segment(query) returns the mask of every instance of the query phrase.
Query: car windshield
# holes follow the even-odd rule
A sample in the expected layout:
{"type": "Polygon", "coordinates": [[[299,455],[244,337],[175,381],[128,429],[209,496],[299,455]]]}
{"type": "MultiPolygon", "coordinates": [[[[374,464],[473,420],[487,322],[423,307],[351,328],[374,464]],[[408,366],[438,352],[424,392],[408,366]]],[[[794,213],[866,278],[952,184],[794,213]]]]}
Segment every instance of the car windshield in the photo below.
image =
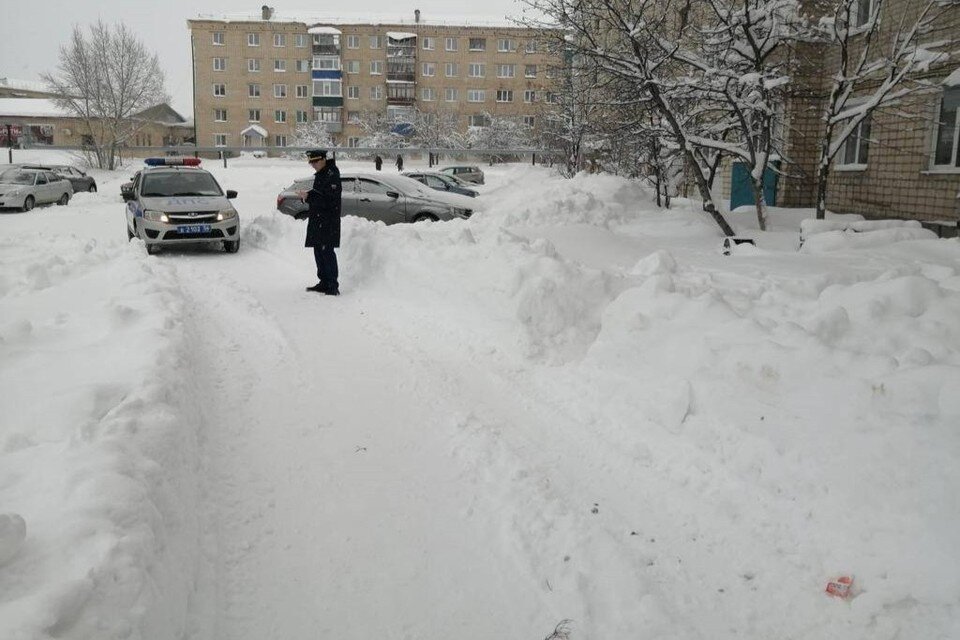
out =
{"type": "Polygon", "coordinates": [[[0,175],[0,183],[27,185],[34,185],[36,173],[17,170],[8,170],[1,174],[0,175]]]}
{"type": "Polygon", "coordinates": [[[141,196],[146,197],[204,196],[219,196],[224,194],[211,174],[200,172],[163,172],[161,173],[148,173],[143,176],[142,181],[141,196]]]}

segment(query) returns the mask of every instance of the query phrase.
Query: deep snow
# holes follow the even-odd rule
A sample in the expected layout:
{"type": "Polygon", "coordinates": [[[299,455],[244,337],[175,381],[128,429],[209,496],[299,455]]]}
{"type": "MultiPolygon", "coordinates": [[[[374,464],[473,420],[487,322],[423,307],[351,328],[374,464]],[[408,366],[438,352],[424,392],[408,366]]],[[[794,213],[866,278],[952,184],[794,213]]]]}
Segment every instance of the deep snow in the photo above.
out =
{"type": "MultiPolygon", "coordinates": [[[[141,244],[126,242],[119,188],[130,172],[95,172],[101,193],[77,195],[70,205],[0,216],[0,515],[0,576],[0,638],[544,638],[565,618],[575,638],[931,639],[960,637],[960,471],[960,243],[911,229],[828,230],[796,251],[804,212],[773,210],[770,232],[757,232],[751,210],[731,214],[733,225],[758,242],[723,257],[716,225],[684,200],[672,211],[656,210],[644,188],[608,175],[559,178],[543,167],[491,166],[472,220],[389,227],[345,218],[339,299],[304,293],[314,272],[300,223],[274,211],[276,192],[309,171],[302,162],[247,158],[208,166],[224,187],[237,189],[244,234],[240,254],[176,249],[148,258],[141,244]],[[856,597],[842,601],[823,592],[829,579],[853,574],[856,597]]],[[[15,159],[52,161],[53,152],[31,152],[15,159]]]]}

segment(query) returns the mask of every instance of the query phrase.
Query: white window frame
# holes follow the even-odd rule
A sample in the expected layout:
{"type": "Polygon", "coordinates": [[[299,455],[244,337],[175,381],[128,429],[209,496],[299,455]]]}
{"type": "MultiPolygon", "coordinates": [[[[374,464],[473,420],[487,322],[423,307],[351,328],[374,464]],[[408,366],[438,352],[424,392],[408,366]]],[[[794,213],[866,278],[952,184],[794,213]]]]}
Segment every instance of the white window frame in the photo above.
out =
{"type": "Polygon", "coordinates": [[[537,90],[528,89],[524,91],[524,103],[532,103],[536,102],[537,90]]]}
{"type": "Polygon", "coordinates": [[[945,87],[937,108],[934,124],[935,128],[932,137],[933,146],[930,164],[934,172],[949,173],[960,172],[960,134],[960,85],[959,86],[945,87]],[[951,135],[952,143],[950,158],[947,164],[937,164],[937,152],[940,141],[941,129],[939,125],[943,112],[944,104],[948,98],[947,93],[956,94],[957,105],[955,109],[951,135]]]}
{"type": "Polygon", "coordinates": [[[431,102],[436,100],[436,92],[434,88],[430,87],[425,87],[421,89],[421,100],[427,102],[431,102]]]}
{"type": "Polygon", "coordinates": [[[524,78],[536,78],[538,69],[536,64],[526,64],[524,71],[524,78]]]}
{"type": "Polygon", "coordinates": [[[346,47],[349,49],[360,49],[360,35],[346,35],[346,47]]]}
{"type": "Polygon", "coordinates": [[[300,124],[309,122],[309,115],[307,111],[301,110],[296,110],[296,124],[300,124]]]}
{"type": "Polygon", "coordinates": [[[378,50],[383,48],[383,41],[382,36],[374,35],[369,37],[369,48],[372,49],[378,50]]]}
{"type": "Polygon", "coordinates": [[[261,63],[260,59],[256,58],[247,58],[248,66],[248,73],[259,73],[261,70],[261,63]]]}
{"type": "Polygon", "coordinates": [[[248,122],[255,123],[261,122],[262,110],[258,108],[253,109],[248,109],[248,122]]]}
{"type": "Polygon", "coordinates": [[[472,78],[485,78],[485,63],[469,63],[468,69],[468,73],[467,77],[472,78]]]}
{"type": "Polygon", "coordinates": [[[875,9],[875,0],[856,0],[855,6],[853,7],[852,24],[851,26],[853,30],[859,29],[866,26],[872,16],[875,9]]]}
{"type": "Polygon", "coordinates": [[[535,116],[531,115],[523,115],[522,118],[523,124],[532,128],[535,127],[535,116]]]}
{"type": "Polygon", "coordinates": [[[212,46],[225,46],[225,32],[221,31],[212,32],[212,46]]]}
{"type": "Polygon", "coordinates": [[[459,38],[455,37],[445,37],[445,51],[452,52],[458,51],[459,38]]]}
{"type": "Polygon", "coordinates": [[[435,49],[435,37],[424,37],[422,40],[422,49],[425,50],[431,51],[435,49]]]}
{"type": "Polygon", "coordinates": [[[296,85],[295,93],[297,98],[310,98],[309,91],[309,85],[296,85]]]}
{"type": "Polygon", "coordinates": [[[213,60],[213,70],[216,72],[222,72],[226,70],[226,58],[220,57],[214,57],[213,60]]]}
{"type": "Polygon", "coordinates": [[[361,118],[360,111],[354,111],[347,111],[347,118],[346,120],[347,124],[357,124],[361,122],[361,118]]]}
{"type": "Polygon", "coordinates": [[[497,90],[496,98],[496,102],[501,103],[509,103],[513,102],[513,91],[501,89],[502,90],[497,90]]]}
{"type": "Polygon", "coordinates": [[[513,39],[509,38],[498,38],[498,52],[511,52],[515,50],[514,43],[513,39]]]}
{"type": "Polygon", "coordinates": [[[214,134],[214,147],[224,147],[228,146],[227,143],[227,138],[228,134],[223,134],[217,133],[219,134],[214,134]]]}
{"type": "Polygon", "coordinates": [[[360,99],[360,87],[356,85],[352,85],[347,87],[347,99],[356,100],[360,99]]]}
{"type": "Polygon", "coordinates": [[[260,34],[254,32],[247,34],[247,47],[260,47],[260,34]]]}
{"type": "Polygon", "coordinates": [[[336,71],[341,70],[341,62],[339,56],[323,55],[317,55],[312,58],[312,69],[317,70],[336,71]]]}
{"type": "Polygon", "coordinates": [[[347,137],[347,148],[358,148],[360,145],[360,137],[347,137]]]}
{"type": "Polygon", "coordinates": [[[445,102],[459,102],[459,90],[456,88],[449,87],[445,89],[445,102]]]}
{"type": "Polygon", "coordinates": [[[228,114],[227,109],[215,109],[214,122],[228,122],[227,118],[228,114]]]}
{"type": "Polygon", "coordinates": [[[313,97],[342,97],[342,80],[338,79],[313,79],[313,97]]]}
{"type": "Polygon", "coordinates": [[[273,36],[273,47],[286,47],[286,43],[285,34],[281,33],[274,33],[273,36]]]}
{"type": "Polygon", "coordinates": [[[532,54],[537,52],[537,43],[536,39],[528,39],[525,44],[525,53],[532,54]]]}
{"type": "Polygon", "coordinates": [[[349,60],[345,62],[345,70],[347,74],[360,74],[360,60],[349,60]]]}
{"type": "Polygon", "coordinates": [[[225,83],[215,83],[212,88],[214,97],[226,97],[226,87],[225,83]]]}
{"type": "Polygon", "coordinates": [[[436,74],[436,63],[432,62],[422,62],[421,73],[423,77],[434,77],[436,74]]]}
{"type": "Polygon", "coordinates": [[[303,48],[307,47],[308,38],[308,34],[295,34],[295,48],[303,48]]]}
{"type": "Polygon", "coordinates": [[[370,87],[370,100],[377,101],[383,100],[383,85],[375,85],[370,87]]]}
{"type": "Polygon", "coordinates": [[[371,60],[370,63],[370,68],[369,75],[383,75],[383,60],[371,60]]]}
{"type": "Polygon", "coordinates": [[[835,157],[834,166],[834,171],[862,171],[867,169],[870,154],[869,149],[872,114],[871,116],[860,122],[855,130],[844,142],[842,147],[835,157]],[[852,147],[854,156],[852,160],[847,159],[848,152],[852,147]],[[866,139],[866,149],[864,150],[862,143],[866,139]],[[865,151],[867,157],[865,159],[860,156],[865,151]],[[867,130],[865,135],[864,126],[867,130]]]}
{"type": "Polygon", "coordinates": [[[273,146],[280,147],[287,147],[287,138],[286,134],[275,134],[275,145],[273,146]]]}
{"type": "Polygon", "coordinates": [[[497,64],[497,78],[514,78],[516,74],[516,64],[497,64]]]}
{"type": "Polygon", "coordinates": [[[467,103],[482,103],[486,101],[485,93],[485,89],[467,89],[467,103]]]}
{"type": "Polygon", "coordinates": [[[469,114],[468,117],[468,127],[482,127],[489,126],[490,124],[489,120],[485,114],[469,114]],[[481,118],[481,124],[475,124],[475,118],[481,118]]]}
{"type": "Polygon", "coordinates": [[[285,84],[273,84],[273,97],[277,99],[283,99],[288,96],[287,85],[285,84]]]}
{"type": "Polygon", "coordinates": [[[476,52],[479,51],[486,51],[486,38],[478,37],[470,37],[468,40],[468,51],[476,52]],[[474,40],[479,45],[474,48],[474,40]]]}
{"type": "Polygon", "coordinates": [[[274,59],[274,72],[282,73],[286,73],[286,60],[280,59],[274,59]]]}
{"type": "Polygon", "coordinates": [[[258,83],[248,83],[248,98],[260,98],[262,94],[261,85],[258,83]]]}
{"type": "Polygon", "coordinates": [[[459,71],[459,63],[455,62],[445,62],[445,77],[450,78],[458,77],[459,71]]]}
{"type": "Polygon", "coordinates": [[[280,124],[287,122],[286,110],[277,109],[275,111],[274,122],[280,124]]]}
{"type": "Polygon", "coordinates": [[[311,72],[312,60],[298,59],[296,62],[296,72],[306,73],[311,72]]]}

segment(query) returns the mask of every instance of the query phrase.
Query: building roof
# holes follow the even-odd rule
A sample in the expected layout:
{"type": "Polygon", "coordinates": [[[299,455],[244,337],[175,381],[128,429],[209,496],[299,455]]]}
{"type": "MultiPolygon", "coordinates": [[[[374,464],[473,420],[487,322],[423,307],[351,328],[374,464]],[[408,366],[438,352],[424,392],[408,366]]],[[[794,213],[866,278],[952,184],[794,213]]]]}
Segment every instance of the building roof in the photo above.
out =
{"type": "Polygon", "coordinates": [[[505,16],[458,16],[454,14],[446,14],[431,18],[421,12],[419,19],[412,14],[402,17],[373,17],[367,12],[353,14],[341,12],[334,13],[302,11],[275,11],[270,19],[264,20],[260,11],[255,12],[199,14],[195,19],[187,21],[248,22],[300,23],[307,25],[339,25],[356,24],[371,25],[442,26],[465,26],[523,28],[505,16]]]}
{"type": "Polygon", "coordinates": [[[0,117],[6,116],[21,117],[72,117],[72,114],[61,108],[55,105],[53,100],[42,98],[0,98],[0,117]]]}
{"type": "Polygon", "coordinates": [[[0,77],[0,87],[16,90],[21,90],[25,91],[49,93],[53,93],[53,89],[43,82],[17,79],[6,77],[0,77]]]}

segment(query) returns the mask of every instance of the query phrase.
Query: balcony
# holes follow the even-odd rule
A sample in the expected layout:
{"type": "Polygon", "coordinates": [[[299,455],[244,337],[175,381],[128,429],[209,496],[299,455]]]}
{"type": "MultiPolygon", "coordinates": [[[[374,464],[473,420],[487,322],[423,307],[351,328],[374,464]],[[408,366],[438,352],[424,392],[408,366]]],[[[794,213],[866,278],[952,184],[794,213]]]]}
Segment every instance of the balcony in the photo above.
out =
{"type": "Polygon", "coordinates": [[[410,84],[393,84],[387,83],[387,105],[411,105],[415,103],[416,95],[416,89],[414,85],[410,84]]]}

